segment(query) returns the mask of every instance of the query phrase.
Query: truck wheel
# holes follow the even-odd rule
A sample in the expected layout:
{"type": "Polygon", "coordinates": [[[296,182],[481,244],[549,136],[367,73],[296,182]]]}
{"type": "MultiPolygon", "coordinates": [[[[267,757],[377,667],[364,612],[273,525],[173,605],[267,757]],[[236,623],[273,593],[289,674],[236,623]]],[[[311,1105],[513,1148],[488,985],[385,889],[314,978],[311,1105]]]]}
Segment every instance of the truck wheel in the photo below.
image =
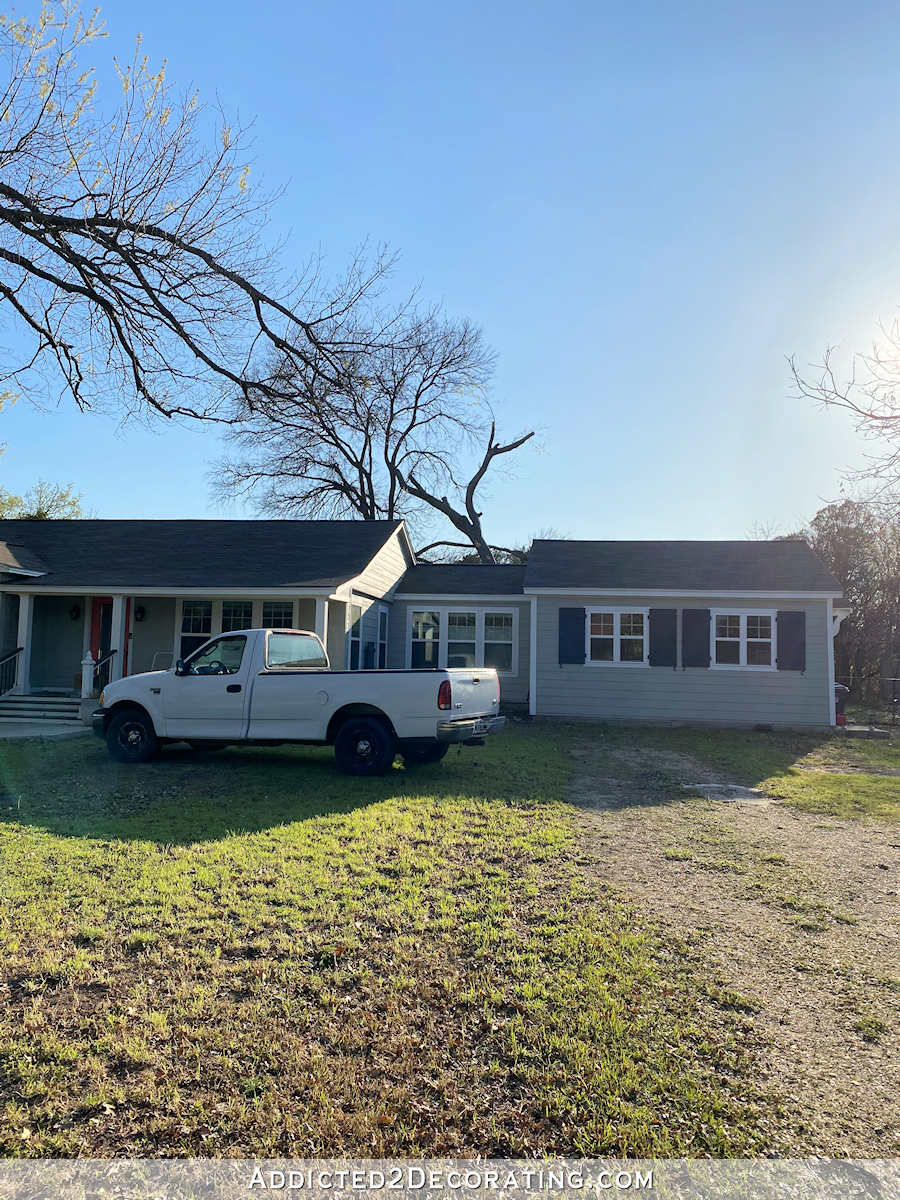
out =
{"type": "Polygon", "coordinates": [[[401,748],[401,752],[407,766],[413,766],[439,762],[444,758],[448,751],[449,747],[448,743],[435,742],[430,744],[401,748]]]}
{"type": "Polygon", "coordinates": [[[135,763],[146,762],[154,756],[158,748],[158,742],[152,722],[146,713],[136,708],[122,710],[115,714],[110,721],[107,732],[107,745],[110,756],[119,761],[135,763]]]}
{"type": "Polygon", "coordinates": [[[383,722],[369,717],[349,718],[341,727],[336,737],[334,747],[336,765],[342,773],[358,776],[374,776],[384,774],[392,764],[396,750],[395,741],[391,732],[383,722]]]}

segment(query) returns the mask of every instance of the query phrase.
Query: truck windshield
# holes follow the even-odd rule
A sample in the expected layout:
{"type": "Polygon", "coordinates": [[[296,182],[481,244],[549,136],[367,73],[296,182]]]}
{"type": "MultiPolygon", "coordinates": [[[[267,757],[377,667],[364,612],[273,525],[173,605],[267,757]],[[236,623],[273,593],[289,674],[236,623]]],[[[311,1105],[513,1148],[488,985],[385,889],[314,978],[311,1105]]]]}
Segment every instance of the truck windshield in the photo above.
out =
{"type": "Polygon", "coordinates": [[[247,639],[243,636],[230,636],[221,638],[207,646],[191,658],[186,665],[186,674],[195,675],[220,674],[233,674],[239,671],[247,639]]]}
{"type": "Polygon", "coordinates": [[[273,632],[268,635],[266,655],[266,666],[270,669],[326,668],[329,664],[317,639],[309,635],[296,633],[279,633],[273,632]]]}

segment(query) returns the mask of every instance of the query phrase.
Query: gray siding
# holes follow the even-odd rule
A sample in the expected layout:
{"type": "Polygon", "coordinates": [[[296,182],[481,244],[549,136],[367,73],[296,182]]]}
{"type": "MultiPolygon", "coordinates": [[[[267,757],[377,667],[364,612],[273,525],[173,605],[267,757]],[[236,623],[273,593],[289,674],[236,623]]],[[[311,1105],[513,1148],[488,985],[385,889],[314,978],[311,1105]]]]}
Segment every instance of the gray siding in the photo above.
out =
{"type": "Polygon", "coordinates": [[[352,581],[351,586],[354,592],[361,591],[380,598],[390,595],[399,582],[408,567],[412,565],[411,560],[402,540],[401,531],[397,530],[372,559],[363,572],[352,581]]]}
{"type": "Polygon", "coordinates": [[[166,597],[137,597],[132,601],[132,637],[128,668],[130,675],[154,669],[153,660],[158,653],[160,657],[155,669],[166,669],[171,666],[175,629],[175,599],[166,597]],[[143,622],[135,620],[133,615],[138,607],[142,607],[145,613],[143,622]]]}
{"type": "Polygon", "coordinates": [[[530,602],[520,600],[512,601],[489,600],[479,597],[473,597],[469,600],[449,600],[440,596],[433,596],[427,601],[406,599],[402,597],[396,597],[392,606],[389,621],[388,665],[395,669],[404,669],[407,665],[409,611],[427,610],[431,604],[436,608],[477,609],[501,609],[518,611],[518,660],[516,674],[501,674],[501,701],[514,704],[524,704],[528,701],[530,661],[530,602]]]}
{"type": "Polygon", "coordinates": [[[30,685],[34,688],[80,689],[85,597],[36,596],[34,602],[30,685]],[[69,611],[76,603],[79,608],[79,618],[73,621],[69,611]]]}
{"type": "Polygon", "coordinates": [[[536,710],[538,715],[584,717],[611,720],[679,721],[727,725],[767,724],[798,727],[828,726],[830,717],[827,645],[827,602],[765,599],[705,598],[696,601],[655,596],[651,598],[574,596],[562,598],[537,597],[537,667],[536,710]],[[558,616],[560,607],[600,607],[606,603],[613,607],[659,607],[679,609],[678,659],[681,663],[681,609],[685,607],[729,609],[803,609],[806,613],[806,668],[805,672],[729,670],[705,668],[622,667],[613,665],[558,665],[558,616]]]}

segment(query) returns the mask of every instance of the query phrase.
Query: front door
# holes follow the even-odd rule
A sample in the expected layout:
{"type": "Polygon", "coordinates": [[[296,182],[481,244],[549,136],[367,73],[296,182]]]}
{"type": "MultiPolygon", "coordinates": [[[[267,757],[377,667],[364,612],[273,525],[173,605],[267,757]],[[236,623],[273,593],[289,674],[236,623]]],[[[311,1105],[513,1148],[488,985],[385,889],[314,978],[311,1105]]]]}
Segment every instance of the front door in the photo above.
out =
{"type": "Polygon", "coordinates": [[[167,674],[161,677],[167,737],[190,740],[196,739],[231,740],[243,737],[245,732],[245,711],[248,694],[249,658],[246,635],[226,634],[210,642],[185,661],[183,675],[167,674]]]}
{"type": "MultiPolygon", "coordinates": [[[[112,617],[112,597],[94,597],[92,603],[90,643],[90,652],[95,662],[105,657],[109,652],[111,645],[112,617]]],[[[101,690],[110,680],[110,664],[108,660],[100,669],[95,679],[95,685],[101,690]]]]}

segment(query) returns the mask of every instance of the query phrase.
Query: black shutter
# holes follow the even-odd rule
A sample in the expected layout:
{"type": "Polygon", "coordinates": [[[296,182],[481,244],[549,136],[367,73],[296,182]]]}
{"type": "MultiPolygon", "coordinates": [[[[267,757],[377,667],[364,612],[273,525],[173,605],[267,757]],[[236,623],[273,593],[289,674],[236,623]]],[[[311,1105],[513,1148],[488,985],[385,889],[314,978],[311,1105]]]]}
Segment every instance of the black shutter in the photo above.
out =
{"type": "Polygon", "coordinates": [[[682,610],[682,667],[710,667],[710,610],[686,608],[682,610]]]}
{"type": "Polygon", "coordinates": [[[649,664],[653,666],[676,667],[677,631],[677,610],[656,608],[649,611],[649,664]]]}
{"type": "Polygon", "coordinates": [[[576,664],[583,665],[585,661],[585,609],[564,607],[559,609],[559,664],[576,664]]]}
{"type": "Polygon", "coordinates": [[[804,611],[787,610],[778,612],[776,625],[777,651],[776,665],[779,670],[804,671],[806,665],[805,642],[805,623],[806,615],[804,611]]]}
{"type": "Polygon", "coordinates": [[[364,648],[364,669],[374,669],[375,665],[375,642],[367,641],[364,648]]]}

